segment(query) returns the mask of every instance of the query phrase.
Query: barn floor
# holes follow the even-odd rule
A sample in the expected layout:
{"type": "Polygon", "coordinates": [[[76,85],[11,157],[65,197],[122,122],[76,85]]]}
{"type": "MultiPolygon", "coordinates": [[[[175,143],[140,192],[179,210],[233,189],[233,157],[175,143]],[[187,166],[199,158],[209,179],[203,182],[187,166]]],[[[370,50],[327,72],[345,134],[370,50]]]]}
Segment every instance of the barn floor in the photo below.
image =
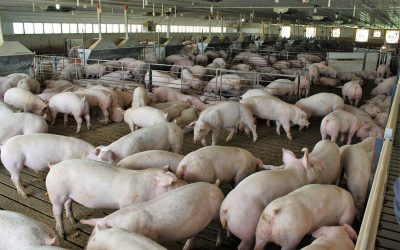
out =
{"type": "MultiPolygon", "coordinates": [[[[220,145],[224,145],[235,146],[247,149],[257,157],[263,160],[264,164],[281,165],[282,147],[292,150],[298,157],[302,156],[301,148],[308,147],[311,151],[313,147],[321,138],[319,129],[321,118],[312,118],[309,129],[299,133],[297,126],[292,128],[293,141],[289,141],[286,137],[285,133],[282,129],[282,135],[278,136],[275,131],[275,127],[267,127],[264,121],[258,121],[257,126],[257,130],[259,138],[257,142],[253,143],[252,138],[247,136],[243,133],[236,134],[230,143],[226,144],[223,139],[226,137],[227,133],[220,136],[220,145]]],[[[46,194],[45,183],[45,173],[41,173],[37,174],[29,170],[24,170],[21,178],[26,191],[31,196],[26,199],[18,195],[14,186],[11,181],[9,173],[1,165],[0,170],[0,209],[12,210],[29,216],[55,229],[55,221],[52,213],[51,204],[46,194]]],[[[92,130],[86,131],[84,123],[81,134],[75,134],[76,125],[74,119],[70,118],[68,126],[64,127],[61,115],[54,126],[50,128],[50,133],[76,137],[84,140],[96,146],[101,145],[107,145],[130,132],[128,126],[124,123],[115,123],[104,126],[98,122],[97,117],[92,117],[92,130]]],[[[82,224],[72,225],[64,218],[64,222],[67,238],[61,241],[61,246],[70,249],[80,249],[84,248],[93,228],[82,224]]],[[[214,249],[217,236],[216,225],[210,225],[199,234],[195,241],[193,249],[214,249]]],[[[87,218],[101,217],[113,211],[95,210],[86,208],[78,204],[73,204],[74,213],[78,219],[87,218]]],[[[185,134],[183,150],[182,154],[186,154],[199,148],[202,145],[193,143],[193,137],[192,133],[185,134]]],[[[238,243],[238,239],[229,239],[226,244],[218,249],[235,249],[238,243]]],[[[181,249],[184,243],[183,241],[166,245],[167,249],[181,249]]],[[[224,187],[225,194],[229,191],[229,187],[224,187]]],[[[318,92],[327,91],[320,88],[318,92]]],[[[339,92],[339,89],[334,89],[335,92],[339,92]]],[[[208,138],[209,143],[212,140],[208,138]]]]}

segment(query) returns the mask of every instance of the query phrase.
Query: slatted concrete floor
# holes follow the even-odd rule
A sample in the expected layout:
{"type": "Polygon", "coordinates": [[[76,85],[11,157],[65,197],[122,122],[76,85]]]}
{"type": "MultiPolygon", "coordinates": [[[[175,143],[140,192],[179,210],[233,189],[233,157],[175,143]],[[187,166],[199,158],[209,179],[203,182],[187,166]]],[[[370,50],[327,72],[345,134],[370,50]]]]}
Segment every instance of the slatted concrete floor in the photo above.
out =
{"type": "Polygon", "coordinates": [[[398,122],[394,142],[391,158],[389,173],[385,195],[382,211],[377,234],[376,245],[378,249],[387,249],[396,250],[400,249],[400,226],[397,222],[394,210],[394,196],[393,185],[396,180],[400,175],[400,122],[398,122]]]}

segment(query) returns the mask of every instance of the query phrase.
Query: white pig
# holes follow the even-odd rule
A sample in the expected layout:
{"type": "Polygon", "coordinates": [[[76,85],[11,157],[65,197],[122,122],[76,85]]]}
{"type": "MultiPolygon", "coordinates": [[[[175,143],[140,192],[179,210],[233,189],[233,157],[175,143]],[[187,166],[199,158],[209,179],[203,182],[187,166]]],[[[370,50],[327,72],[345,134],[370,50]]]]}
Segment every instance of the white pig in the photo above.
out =
{"type": "Polygon", "coordinates": [[[40,83],[36,80],[33,78],[29,76],[29,77],[24,78],[18,82],[17,86],[18,88],[22,88],[27,90],[36,94],[40,93],[40,83]]]}
{"type": "Polygon", "coordinates": [[[224,196],[221,190],[214,184],[204,183],[194,183],[175,189],[147,202],[136,204],[119,210],[103,218],[85,220],[81,220],[82,224],[87,224],[101,228],[120,228],[132,232],[138,233],[159,243],[183,240],[190,238],[186,243],[183,249],[190,249],[194,237],[208,225],[212,220],[218,216],[218,211],[224,196]]]}
{"type": "Polygon", "coordinates": [[[389,96],[391,94],[393,86],[395,86],[396,82],[397,76],[393,76],[386,79],[382,82],[378,84],[375,88],[371,90],[371,96],[380,95],[380,94],[389,96]]]}
{"type": "Polygon", "coordinates": [[[297,106],[284,102],[277,98],[272,98],[261,96],[254,97],[242,100],[242,103],[246,105],[249,108],[253,115],[263,119],[276,121],[276,131],[279,136],[280,134],[281,124],[286,132],[288,140],[292,140],[292,137],[290,129],[290,123],[292,123],[300,126],[301,128],[309,126],[309,122],[307,120],[307,114],[297,106]]]}
{"type": "Polygon", "coordinates": [[[301,249],[302,250],[324,250],[328,249],[347,250],[354,250],[354,245],[353,241],[357,240],[357,234],[351,226],[347,224],[340,226],[332,226],[330,227],[324,226],[313,232],[312,236],[317,239],[313,241],[310,245],[301,249]]]}
{"type": "Polygon", "coordinates": [[[77,128],[76,133],[79,133],[81,129],[82,120],[81,116],[84,116],[87,126],[88,131],[91,125],[90,122],[90,114],[89,105],[87,101],[86,102],[86,97],[80,98],[77,94],[70,92],[64,92],[56,95],[51,98],[49,102],[49,106],[51,111],[53,122],[52,120],[52,125],[54,124],[57,116],[59,112],[64,114],[64,125],[66,125],[69,114],[73,115],[77,123],[77,128]]]}
{"type": "Polygon", "coordinates": [[[270,94],[276,96],[287,96],[285,95],[292,96],[296,96],[297,94],[297,84],[294,82],[290,80],[286,79],[277,79],[269,84],[268,86],[264,88],[265,91],[270,94]]]}
{"type": "Polygon", "coordinates": [[[253,142],[257,141],[257,137],[256,126],[253,119],[251,111],[244,105],[240,103],[234,102],[222,102],[208,108],[201,112],[198,120],[189,124],[189,128],[194,126],[194,142],[201,141],[204,147],[206,144],[206,137],[210,130],[212,131],[212,145],[216,145],[218,140],[219,132],[220,134],[221,129],[229,129],[230,133],[226,139],[226,141],[230,141],[235,133],[237,128],[241,123],[248,127],[252,131],[253,137],[253,142]]]}
{"type": "Polygon", "coordinates": [[[388,115],[389,117],[388,113],[384,112],[385,113],[380,113],[375,117],[374,121],[375,123],[383,128],[385,128],[388,120],[388,115]]]}
{"type": "Polygon", "coordinates": [[[331,93],[318,93],[307,98],[303,98],[296,102],[296,106],[300,107],[304,111],[307,113],[307,118],[314,116],[321,117],[326,115],[333,111],[338,110],[342,110],[344,107],[344,103],[343,99],[339,96],[335,94],[331,93]]]}
{"type": "Polygon", "coordinates": [[[119,161],[116,166],[119,167],[136,170],[140,170],[150,168],[163,168],[168,165],[168,169],[175,173],[178,166],[184,157],[183,155],[162,150],[147,150],[149,151],[140,152],[133,155],[128,156],[119,161]]]}
{"type": "Polygon", "coordinates": [[[360,85],[359,81],[354,80],[346,83],[343,85],[342,92],[343,99],[345,102],[346,98],[349,100],[350,105],[352,105],[357,106],[362,96],[362,88],[360,85]]]}
{"type": "Polygon", "coordinates": [[[17,135],[29,134],[36,133],[48,133],[48,126],[44,118],[30,113],[11,113],[6,115],[1,116],[1,120],[5,121],[0,123],[0,147],[8,140],[13,137],[17,135]]]}
{"type": "Polygon", "coordinates": [[[85,249],[88,250],[100,250],[98,249],[107,250],[123,249],[128,250],[167,250],[167,249],[153,241],[139,234],[131,232],[128,232],[125,230],[117,228],[101,229],[95,227],[85,249]]]}
{"type": "Polygon", "coordinates": [[[148,106],[143,106],[141,107],[135,108],[131,108],[125,111],[124,116],[124,121],[129,125],[131,132],[134,132],[139,127],[145,127],[152,126],[156,124],[168,122],[168,113],[166,113],[162,111],[152,107],[148,106]]]}
{"type": "Polygon", "coordinates": [[[276,199],[267,205],[260,217],[256,231],[256,245],[255,249],[262,250],[266,244],[270,241],[282,246],[282,249],[295,249],[305,235],[314,231],[322,226],[326,226],[352,224],[354,217],[355,210],[353,198],[349,192],[334,185],[311,184],[300,188],[283,197],[276,199]]]}
{"type": "Polygon", "coordinates": [[[89,105],[89,109],[91,110],[95,108],[99,108],[104,116],[104,121],[100,120],[100,122],[104,122],[104,124],[108,124],[109,120],[109,110],[111,109],[112,103],[112,95],[109,93],[99,89],[91,88],[89,89],[84,89],[76,91],[74,93],[81,97],[85,97],[85,99],[89,105]]]}
{"type": "Polygon", "coordinates": [[[375,118],[378,114],[382,112],[381,108],[377,105],[371,103],[367,103],[363,105],[362,105],[359,107],[360,109],[365,111],[366,112],[373,118],[375,118]]]}
{"type": "Polygon", "coordinates": [[[0,101],[0,116],[4,115],[8,115],[15,112],[14,111],[8,104],[7,104],[2,101],[0,101]]]}
{"type": "Polygon", "coordinates": [[[136,108],[146,106],[148,106],[150,102],[150,98],[148,95],[147,91],[142,87],[138,87],[134,89],[133,94],[132,108],[136,108]]]}
{"type": "Polygon", "coordinates": [[[121,168],[114,168],[113,165],[107,163],[82,159],[72,159],[50,166],[50,170],[46,178],[46,187],[56,221],[56,228],[60,236],[64,238],[63,214],[64,206],[69,220],[73,225],[77,222],[73,214],[71,205],[72,201],[76,202],[86,207],[92,208],[119,209],[130,205],[147,201],[153,199],[162,194],[185,184],[184,182],[177,179],[175,175],[162,169],[149,169],[137,171],[121,168]],[[79,182],[75,181],[79,178],[79,182]]]}
{"type": "Polygon", "coordinates": [[[91,64],[93,65],[89,65],[85,66],[84,70],[87,78],[91,77],[94,78],[99,78],[105,74],[106,70],[106,66],[105,66],[101,64],[91,64]]]}
{"type": "Polygon", "coordinates": [[[242,99],[251,98],[249,97],[258,96],[275,97],[273,95],[269,93],[262,89],[251,89],[247,91],[242,95],[242,99]]]}
{"type": "Polygon", "coordinates": [[[23,190],[20,179],[21,170],[25,167],[29,168],[37,172],[48,169],[48,163],[54,164],[69,159],[78,159],[87,157],[94,148],[93,146],[82,140],[76,138],[58,135],[38,133],[35,134],[21,135],[16,136],[7,141],[1,148],[1,160],[4,166],[10,173],[12,182],[13,182],[17,189],[18,193],[24,197],[28,197],[23,190]]]}
{"type": "Polygon", "coordinates": [[[312,183],[316,183],[322,170],[321,165],[313,165],[309,160],[308,150],[305,150],[304,156],[299,160],[294,153],[286,149],[282,149],[283,153],[282,158],[285,167],[281,169],[276,169],[269,171],[262,171],[251,175],[242,181],[227,195],[222,204],[220,210],[220,218],[222,226],[241,240],[238,249],[242,250],[247,249],[252,249],[254,242],[254,237],[256,230],[256,226],[263,209],[272,201],[291,192],[302,186],[312,183]]]}
{"type": "Polygon", "coordinates": [[[18,213],[4,210],[0,210],[0,249],[5,250],[22,249],[42,249],[41,246],[49,246],[58,244],[56,236],[52,230],[47,226],[23,214],[18,213]]]}
{"type": "Polygon", "coordinates": [[[175,153],[177,153],[181,150],[183,143],[183,132],[175,123],[161,123],[152,126],[140,129],[121,138],[107,146],[98,146],[91,154],[88,158],[94,160],[109,162],[117,162],[130,155],[144,151],[151,150],[170,150],[175,153]]]}
{"type": "Polygon", "coordinates": [[[12,88],[8,90],[7,91],[4,96],[4,102],[16,108],[17,109],[22,110],[25,112],[31,112],[40,116],[44,115],[49,116],[48,110],[48,106],[45,102],[41,100],[39,96],[35,95],[28,91],[24,89],[20,88],[12,88]]]}
{"type": "Polygon", "coordinates": [[[218,179],[222,185],[230,183],[236,185],[249,175],[253,173],[258,169],[263,167],[263,162],[248,151],[244,149],[236,147],[220,146],[207,146],[192,152],[185,156],[176,169],[176,173],[178,177],[189,182],[202,182],[215,183],[218,179]]]}

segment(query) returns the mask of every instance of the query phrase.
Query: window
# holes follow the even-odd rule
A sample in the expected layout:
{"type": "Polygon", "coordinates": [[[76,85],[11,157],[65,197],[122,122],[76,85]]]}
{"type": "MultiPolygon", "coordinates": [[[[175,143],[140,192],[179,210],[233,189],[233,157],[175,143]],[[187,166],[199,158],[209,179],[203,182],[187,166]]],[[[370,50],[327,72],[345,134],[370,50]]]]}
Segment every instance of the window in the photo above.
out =
{"type": "Polygon", "coordinates": [[[44,33],[43,24],[44,23],[34,23],[34,28],[35,34],[42,34],[44,33]]]}
{"type": "Polygon", "coordinates": [[[62,33],[61,24],[59,23],[53,23],[53,33],[56,34],[60,34],[62,33]]]}
{"type": "Polygon", "coordinates": [[[71,23],[70,26],[70,33],[74,34],[77,33],[78,33],[78,31],[77,24],[75,23],[71,23]]]}
{"type": "Polygon", "coordinates": [[[113,24],[112,27],[113,25],[112,32],[115,33],[119,33],[119,24],[113,24]]]}
{"type": "Polygon", "coordinates": [[[167,25],[163,25],[161,26],[162,30],[161,31],[163,32],[167,32],[167,25]]]}
{"type": "Polygon", "coordinates": [[[316,35],[316,27],[306,27],[306,32],[305,34],[306,38],[314,38],[316,35]]]}
{"type": "Polygon", "coordinates": [[[140,25],[133,25],[131,26],[132,28],[132,32],[142,32],[142,27],[144,26],[140,25]]]}
{"type": "Polygon", "coordinates": [[[99,33],[99,25],[97,24],[93,24],[93,33],[99,33]]]}
{"type": "Polygon", "coordinates": [[[124,24],[120,24],[119,27],[120,33],[125,33],[125,25],[124,24]]]}
{"type": "Polygon", "coordinates": [[[24,34],[24,28],[23,23],[13,23],[13,33],[16,34],[24,34]]]}
{"type": "Polygon", "coordinates": [[[333,29],[332,30],[332,37],[338,38],[339,36],[340,38],[340,28],[335,28],[333,29]]]}
{"type": "Polygon", "coordinates": [[[93,28],[92,24],[85,24],[85,33],[93,33],[93,28]]]}
{"type": "Polygon", "coordinates": [[[53,27],[52,23],[44,23],[44,33],[47,34],[53,34],[53,27]]]}
{"type": "Polygon", "coordinates": [[[105,24],[101,24],[101,33],[107,33],[107,25],[105,24]]]}
{"type": "Polygon", "coordinates": [[[357,29],[356,32],[356,36],[355,41],[358,42],[366,42],[368,41],[369,31],[368,29],[357,29]]]}
{"type": "Polygon", "coordinates": [[[79,25],[78,23],[78,33],[85,33],[85,24],[80,23],[79,25]]]}
{"type": "Polygon", "coordinates": [[[399,31],[393,30],[387,30],[386,32],[385,39],[387,43],[397,43],[399,39],[399,31]]]}
{"type": "Polygon", "coordinates": [[[381,36],[381,30],[374,30],[373,33],[373,37],[376,38],[380,38],[381,36]]]}
{"type": "Polygon", "coordinates": [[[65,34],[69,34],[70,32],[70,24],[66,23],[63,23],[62,26],[62,33],[65,34]]]}
{"type": "Polygon", "coordinates": [[[111,24],[107,24],[107,31],[104,33],[112,33],[113,29],[113,25],[111,24]]]}
{"type": "Polygon", "coordinates": [[[24,30],[25,34],[34,34],[34,24],[32,23],[24,23],[24,30]]]}
{"type": "Polygon", "coordinates": [[[280,36],[283,38],[290,38],[290,34],[291,28],[290,26],[283,26],[281,29],[280,36]]]}

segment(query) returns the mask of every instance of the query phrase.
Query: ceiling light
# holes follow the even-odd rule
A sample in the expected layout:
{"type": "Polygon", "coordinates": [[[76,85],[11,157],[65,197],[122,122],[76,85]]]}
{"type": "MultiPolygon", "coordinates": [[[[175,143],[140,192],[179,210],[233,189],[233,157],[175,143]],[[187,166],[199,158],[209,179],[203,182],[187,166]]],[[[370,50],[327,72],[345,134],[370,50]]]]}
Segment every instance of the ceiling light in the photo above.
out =
{"type": "Polygon", "coordinates": [[[243,18],[240,20],[243,22],[245,22],[245,19],[243,18]]]}
{"type": "Polygon", "coordinates": [[[78,0],[77,1],[77,6],[81,5],[80,4],[80,1],[78,0]]]}
{"type": "Polygon", "coordinates": [[[275,0],[275,3],[279,3],[279,0],[275,0]]]}
{"type": "Polygon", "coordinates": [[[315,5],[313,11],[315,15],[317,12],[317,5],[315,5]]]}
{"type": "Polygon", "coordinates": [[[337,11],[335,14],[335,18],[337,19],[339,15],[339,13],[337,11]]]}
{"type": "Polygon", "coordinates": [[[331,5],[331,0],[328,0],[328,6],[330,9],[331,5]]]}
{"type": "Polygon", "coordinates": [[[58,11],[60,8],[60,4],[57,3],[55,6],[55,7],[58,11]]]}

